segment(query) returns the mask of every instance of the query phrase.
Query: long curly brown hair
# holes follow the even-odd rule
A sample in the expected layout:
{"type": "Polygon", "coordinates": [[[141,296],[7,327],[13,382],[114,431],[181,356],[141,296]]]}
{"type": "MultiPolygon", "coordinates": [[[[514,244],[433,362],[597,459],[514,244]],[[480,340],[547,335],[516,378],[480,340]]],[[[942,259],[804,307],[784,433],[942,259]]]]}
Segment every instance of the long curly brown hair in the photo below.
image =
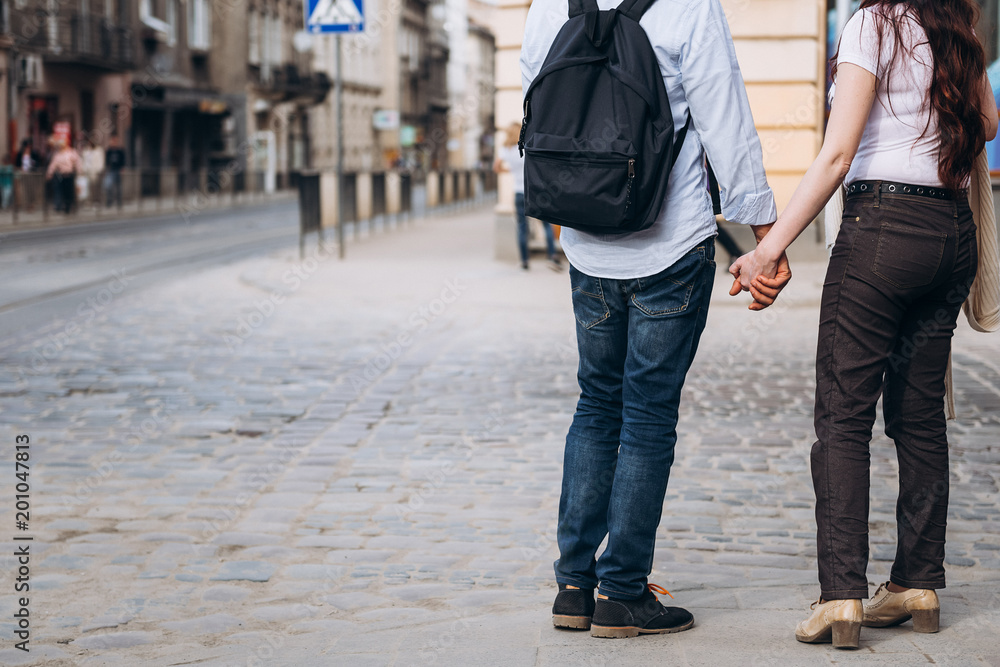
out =
{"type": "MultiPolygon", "coordinates": [[[[973,0],[863,0],[860,9],[872,8],[878,35],[878,47],[875,52],[881,54],[887,30],[892,30],[895,46],[886,67],[885,78],[889,77],[901,57],[912,57],[912,44],[908,49],[902,35],[903,25],[908,14],[924,28],[934,59],[934,70],[929,97],[940,140],[939,176],[946,188],[960,190],[971,174],[975,160],[985,144],[986,132],[979,102],[982,96],[982,84],[986,66],[984,49],[974,33],[980,10],[973,0]]],[[[837,66],[836,54],[831,60],[835,78],[837,66]]],[[[924,135],[931,129],[929,123],[924,135]]]]}

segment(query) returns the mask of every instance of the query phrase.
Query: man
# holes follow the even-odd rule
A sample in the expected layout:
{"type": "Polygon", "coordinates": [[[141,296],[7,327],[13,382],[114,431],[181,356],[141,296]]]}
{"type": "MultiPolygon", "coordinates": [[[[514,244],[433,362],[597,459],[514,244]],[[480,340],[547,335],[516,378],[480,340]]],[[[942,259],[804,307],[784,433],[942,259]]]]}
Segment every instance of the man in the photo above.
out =
{"type": "MultiPolygon", "coordinates": [[[[665,204],[655,225],[645,231],[619,236],[597,236],[566,228],[560,239],[570,263],[580,362],[578,374],[581,396],[567,437],[557,536],[560,555],[554,568],[559,590],[552,612],[556,627],[587,629],[599,637],[629,637],[644,633],[669,633],[691,628],[694,617],[684,609],[662,606],[647,581],[652,568],[655,537],[674,453],[681,390],[705,324],[715,272],[714,251],[717,228],[706,183],[706,153],[721,183],[723,214],[730,221],[751,226],[759,242],[776,218],[776,205],[765,176],[762,153],[724,12],[717,0],[657,0],[639,22],[650,39],[663,77],[677,131],[683,126],[689,110],[694,122],[671,174],[665,204]],[[607,536],[607,547],[596,561],[597,550],[607,536]]],[[[568,0],[534,0],[528,14],[520,64],[525,92],[539,71],[551,44],[568,17],[568,0]]],[[[759,296],[751,309],[759,310],[772,303],[780,288],[759,296]]],[[[616,7],[619,0],[597,0],[602,11],[616,7]]],[[[785,258],[778,270],[785,284],[790,276],[785,258]]]]}
{"type": "Polygon", "coordinates": [[[119,208],[122,208],[122,193],[121,174],[126,162],[125,152],[121,146],[121,141],[117,134],[111,134],[109,145],[105,153],[105,167],[104,186],[106,207],[110,208],[114,200],[119,208]]]}

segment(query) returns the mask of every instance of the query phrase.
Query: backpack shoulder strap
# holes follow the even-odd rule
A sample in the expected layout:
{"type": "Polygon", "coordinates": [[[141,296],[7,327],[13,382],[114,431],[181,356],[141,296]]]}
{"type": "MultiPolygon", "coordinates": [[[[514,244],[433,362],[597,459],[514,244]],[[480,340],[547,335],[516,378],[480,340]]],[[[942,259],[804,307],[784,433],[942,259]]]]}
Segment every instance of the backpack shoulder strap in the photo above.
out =
{"type": "Polygon", "coordinates": [[[638,23],[646,12],[654,3],[657,0],[624,0],[618,8],[619,11],[638,23]]]}
{"type": "Polygon", "coordinates": [[[569,0],[569,19],[589,12],[595,12],[600,11],[596,0],[569,0]]]}

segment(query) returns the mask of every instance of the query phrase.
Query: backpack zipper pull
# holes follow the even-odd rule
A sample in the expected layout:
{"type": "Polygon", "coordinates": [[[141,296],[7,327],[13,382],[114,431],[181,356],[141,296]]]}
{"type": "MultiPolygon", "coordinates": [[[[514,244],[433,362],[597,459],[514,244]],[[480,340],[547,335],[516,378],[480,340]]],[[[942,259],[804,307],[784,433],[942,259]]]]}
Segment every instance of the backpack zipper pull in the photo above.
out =
{"type": "Polygon", "coordinates": [[[524,103],[524,115],[521,126],[518,143],[519,154],[522,158],[524,157],[525,137],[528,118],[529,106],[530,102],[527,98],[524,103]]]}
{"type": "Polygon", "coordinates": [[[625,209],[625,213],[626,217],[631,206],[631,194],[632,186],[635,176],[635,159],[628,159],[628,176],[625,209]]]}

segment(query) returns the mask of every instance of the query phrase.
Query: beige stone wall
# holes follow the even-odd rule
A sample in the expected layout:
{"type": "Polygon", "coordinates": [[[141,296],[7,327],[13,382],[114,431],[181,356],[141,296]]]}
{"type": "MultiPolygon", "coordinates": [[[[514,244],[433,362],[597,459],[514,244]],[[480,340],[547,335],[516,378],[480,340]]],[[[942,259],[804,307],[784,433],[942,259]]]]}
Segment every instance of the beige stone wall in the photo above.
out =
{"type": "Polygon", "coordinates": [[[821,146],[824,121],[823,93],[825,85],[826,0],[722,0],[730,25],[756,124],[760,135],[769,182],[775,192],[779,210],[784,207],[821,146]]]}
{"type": "MultiPolygon", "coordinates": [[[[494,15],[493,25],[496,44],[495,89],[495,103],[496,107],[495,122],[498,129],[495,146],[499,147],[503,145],[505,137],[504,129],[512,122],[520,122],[522,98],[519,58],[525,20],[531,0],[498,0],[498,8],[494,15]]],[[[498,180],[498,197],[497,212],[503,214],[513,214],[513,191],[510,173],[500,173],[498,180]]]]}
{"type": "MultiPolygon", "coordinates": [[[[787,203],[793,191],[818,151],[822,141],[824,110],[822,99],[825,77],[826,0],[721,0],[726,11],[755,119],[760,134],[769,181],[774,190],[780,211],[787,203]]],[[[500,129],[521,116],[521,88],[518,61],[524,23],[530,0],[500,0],[494,26],[497,42],[496,68],[497,72],[496,122],[500,129]]],[[[498,212],[505,213],[513,209],[509,176],[501,176],[498,212]]]]}

